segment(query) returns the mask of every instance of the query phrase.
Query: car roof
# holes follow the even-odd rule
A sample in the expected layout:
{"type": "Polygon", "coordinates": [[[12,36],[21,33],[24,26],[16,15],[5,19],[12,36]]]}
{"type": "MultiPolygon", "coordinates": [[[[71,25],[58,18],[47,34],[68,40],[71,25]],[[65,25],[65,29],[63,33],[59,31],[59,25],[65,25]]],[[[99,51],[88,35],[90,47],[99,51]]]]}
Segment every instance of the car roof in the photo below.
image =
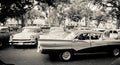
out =
{"type": "Polygon", "coordinates": [[[76,34],[79,33],[98,33],[102,34],[103,32],[96,31],[90,30],[81,30],[77,31],[72,32],[76,34]]]}

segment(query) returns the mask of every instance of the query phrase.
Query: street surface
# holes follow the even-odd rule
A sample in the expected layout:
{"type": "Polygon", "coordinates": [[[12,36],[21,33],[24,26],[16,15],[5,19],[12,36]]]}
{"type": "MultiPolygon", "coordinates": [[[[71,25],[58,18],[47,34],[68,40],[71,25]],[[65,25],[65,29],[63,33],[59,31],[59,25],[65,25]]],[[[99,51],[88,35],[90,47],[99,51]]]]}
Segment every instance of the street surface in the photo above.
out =
{"type": "Polygon", "coordinates": [[[117,58],[109,56],[108,54],[104,54],[90,55],[83,55],[75,56],[72,60],[68,62],[64,62],[60,61],[57,59],[50,59],[48,55],[46,55],[36,52],[37,49],[34,47],[28,47],[30,48],[26,47],[28,48],[23,47],[15,48],[11,46],[12,47],[3,48],[5,49],[0,49],[0,60],[6,63],[8,63],[18,65],[110,65],[111,63],[112,62],[117,59],[117,58]]]}

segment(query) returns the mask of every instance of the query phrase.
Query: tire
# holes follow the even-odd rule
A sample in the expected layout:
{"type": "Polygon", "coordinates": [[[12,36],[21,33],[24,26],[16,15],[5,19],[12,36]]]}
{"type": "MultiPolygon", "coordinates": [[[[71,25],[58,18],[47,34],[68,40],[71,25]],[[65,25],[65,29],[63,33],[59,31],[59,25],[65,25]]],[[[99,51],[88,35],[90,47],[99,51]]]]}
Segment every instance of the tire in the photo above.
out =
{"type": "Polygon", "coordinates": [[[59,59],[63,61],[69,61],[72,57],[73,56],[72,52],[68,51],[63,51],[65,52],[61,52],[59,55],[59,59]]]}
{"type": "Polygon", "coordinates": [[[120,54],[120,50],[118,48],[114,48],[116,49],[113,49],[112,54],[113,56],[118,57],[120,54]]]}

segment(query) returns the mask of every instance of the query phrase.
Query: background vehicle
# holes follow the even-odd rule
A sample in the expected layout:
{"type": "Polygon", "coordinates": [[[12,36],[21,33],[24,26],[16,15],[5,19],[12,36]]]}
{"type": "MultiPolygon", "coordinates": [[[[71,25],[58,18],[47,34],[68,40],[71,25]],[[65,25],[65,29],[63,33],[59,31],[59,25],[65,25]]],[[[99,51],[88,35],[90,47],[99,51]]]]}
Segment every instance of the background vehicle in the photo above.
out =
{"type": "Polygon", "coordinates": [[[22,31],[22,32],[15,34],[10,37],[10,44],[12,45],[16,45],[14,46],[19,45],[37,45],[37,41],[39,37],[41,30],[41,28],[36,26],[27,26],[29,27],[24,27],[22,31]]]}
{"type": "Polygon", "coordinates": [[[61,27],[51,27],[49,32],[47,34],[41,35],[40,36],[41,39],[62,39],[68,35],[70,33],[66,31],[63,31],[65,30],[61,27]]]}

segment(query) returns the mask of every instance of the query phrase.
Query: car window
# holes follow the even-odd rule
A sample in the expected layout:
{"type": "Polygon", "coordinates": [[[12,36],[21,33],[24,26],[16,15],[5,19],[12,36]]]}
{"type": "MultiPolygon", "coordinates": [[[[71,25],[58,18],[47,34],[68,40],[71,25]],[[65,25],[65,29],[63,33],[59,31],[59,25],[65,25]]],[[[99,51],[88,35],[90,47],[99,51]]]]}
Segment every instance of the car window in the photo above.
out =
{"type": "Polygon", "coordinates": [[[81,33],[83,34],[79,34],[79,35],[75,37],[75,39],[82,40],[88,40],[90,38],[90,34],[88,33],[81,33]]]}
{"type": "Polygon", "coordinates": [[[101,34],[99,33],[92,33],[91,36],[91,40],[98,40],[101,36],[101,34]]]}
{"type": "Polygon", "coordinates": [[[1,33],[9,32],[10,31],[6,28],[4,28],[0,30],[0,34],[1,33]]]}
{"type": "Polygon", "coordinates": [[[109,32],[112,33],[112,31],[109,32]]]}
{"type": "Polygon", "coordinates": [[[110,36],[110,32],[108,31],[107,30],[104,34],[104,37],[108,38],[110,36]]]}
{"type": "Polygon", "coordinates": [[[117,34],[119,32],[116,31],[114,31],[112,32],[117,34]]]}

